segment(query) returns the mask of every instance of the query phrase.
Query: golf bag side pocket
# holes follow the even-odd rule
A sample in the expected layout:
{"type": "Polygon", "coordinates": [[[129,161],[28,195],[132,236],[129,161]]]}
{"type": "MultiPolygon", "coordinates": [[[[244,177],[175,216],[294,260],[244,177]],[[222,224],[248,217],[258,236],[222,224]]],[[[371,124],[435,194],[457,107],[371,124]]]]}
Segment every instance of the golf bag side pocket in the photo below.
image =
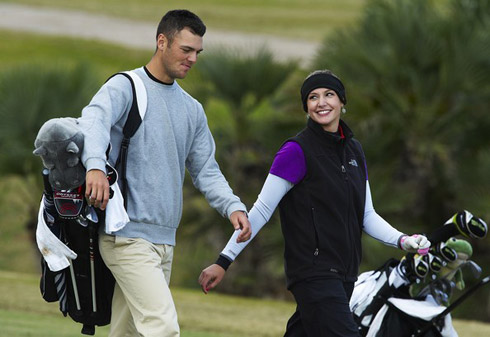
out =
{"type": "Polygon", "coordinates": [[[49,269],[47,264],[43,257],[41,259],[41,270],[42,272],[40,280],[40,289],[43,299],[47,302],[55,302],[59,300],[59,297],[56,289],[55,280],[55,275],[60,272],[54,272],[49,269]]]}

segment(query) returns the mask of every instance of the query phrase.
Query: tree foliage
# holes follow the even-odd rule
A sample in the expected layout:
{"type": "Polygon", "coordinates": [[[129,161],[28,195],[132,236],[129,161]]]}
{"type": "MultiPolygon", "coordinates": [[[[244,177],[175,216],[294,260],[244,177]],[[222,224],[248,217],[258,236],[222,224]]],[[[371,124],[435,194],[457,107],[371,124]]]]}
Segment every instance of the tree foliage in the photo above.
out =
{"type": "MultiPolygon", "coordinates": [[[[275,114],[272,99],[287,81],[290,76],[297,68],[296,63],[280,63],[274,60],[271,53],[265,49],[251,55],[221,49],[205,56],[196,64],[201,80],[202,87],[196,91],[198,98],[204,103],[210,126],[217,144],[216,156],[221,169],[235,192],[250,209],[255,201],[267,174],[275,152],[283,141],[294,134],[284,134],[289,129],[283,129],[277,116],[286,124],[295,120],[282,112],[275,114]]],[[[282,251],[282,237],[277,219],[273,219],[240,257],[238,270],[229,272],[226,281],[219,289],[256,295],[271,294],[283,291],[282,251]]],[[[184,216],[183,226],[193,223],[197,233],[202,236],[203,230],[195,221],[203,222],[203,217],[212,224],[221,223],[221,226],[204,226],[208,230],[205,238],[215,250],[214,259],[224,246],[233,231],[227,220],[219,219],[216,212],[205,206],[197,206],[203,199],[192,189],[186,189],[188,195],[194,196],[186,199],[187,205],[192,204],[184,216]]],[[[206,261],[207,265],[214,261],[206,261]]]]}
{"type": "MultiPolygon", "coordinates": [[[[408,233],[423,231],[428,232],[440,226],[455,212],[465,208],[488,222],[490,218],[490,181],[487,176],[490,169],[490,117],[488,113],[490,104],[490,2],[483,0],[450,0],[444,1],[410,0],[370,0],[359,24],[327,37],[314,62],[314,68],[331,68],[346,83],[348,100],[346,119],[351,123],[366,152],[370,181],[376,210],[396,227],[408,233]]],[[[490,264],[488,253],[490,246],[487,240],[471,240],[474,250],[473,259],[488,271],[490,264]]],[[[371,262],[369,269],[376,266],[389,250],[383,250],[383,255],[376,251],[382,249],[378,243],[367,240],[364,249],[364,262],[371,262]]],[[[465,304],[466,316],[485,319],[485,313],[477,310],[474,299],[465,304]]]]}
{"type": "Polygon", "coordinates": [[[49,66],[38,64],[24,64],[0,73],[0,121],[0,174],[26,176],[39,174],[42,166],[40,159],[32,154],[34,147],[34,141],[40,127],[49,119],[57,117],[79,116],[82,108],[88,102],[96,87],[96,78],[88,65],[80,65],[73,67],[61,66],[49,66]]]}
{"type": "Polygon", "coordinates": [[[32,237],[37,223],[37,210],[42,189],[41,169],[42,165],[40,158],[33,155],[35,137],[41,127],[47,120],[57,117],[79,116],[81,110],[96,90],[97,82],[91,67],[85,64],[74,66],[35,64],[23,64],[0,73],[0,133],[0,177],[12,176],[18,179],[20,177],[24,183],[23,188],[18,188],[17,193],[23,197],[23,208],[28,210],[26,225],[32,237]]]}
{"type": "Polygon", "coordinates": [[[480,187],[488,185],[488,181],[479,169],[488,164],[490,134],[486,131],[490,125],[490,118],[488,114],[490,89],[490,37],[489,33],[490,17],[488,1],[470,0],[445,2],[443,8],[440,2],[421,0],[375,0],[369,2],[359,25],[339,32],[325,41],[315,61],[315,68],[331,68],[346,81],[349,102],[347,118],[356,124],[354,128],[365,147],[377,206],[398,223],[408,225],[423,224],[425,230],[437,225],[464,206],[481,216],[489,216],[488,202],[490,198],[480,187]]]}

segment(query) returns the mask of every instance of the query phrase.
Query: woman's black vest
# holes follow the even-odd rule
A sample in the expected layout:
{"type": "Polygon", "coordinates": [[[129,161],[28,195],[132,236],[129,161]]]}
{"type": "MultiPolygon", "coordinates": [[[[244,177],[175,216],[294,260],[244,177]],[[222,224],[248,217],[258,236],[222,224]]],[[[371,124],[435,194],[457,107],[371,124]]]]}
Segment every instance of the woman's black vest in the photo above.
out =
{"type": "Polygon", "coordinates": [[[301,147],[305,156],[307,172],[305,178],[297,184],[284,196],[279,205],[282,229],[285,242],[285,266],[288,288],[298,281],[314,278],[340,278],[346,281],[356,281],[361,255],[361,236],[365,205],[366,185],[367,176],[364,155],[360,143],[354,139],[352,132],[344,122],[340,120],[340,129],[344,136],[324,131],[321,126],[310,119],[306,128],[291,140],[297,142],[301,147]]]}

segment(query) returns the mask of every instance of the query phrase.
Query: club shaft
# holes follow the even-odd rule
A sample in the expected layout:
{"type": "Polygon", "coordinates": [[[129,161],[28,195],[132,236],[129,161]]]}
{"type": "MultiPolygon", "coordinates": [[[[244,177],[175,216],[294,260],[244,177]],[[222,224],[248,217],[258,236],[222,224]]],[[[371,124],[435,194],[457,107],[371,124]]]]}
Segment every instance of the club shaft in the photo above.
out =
{"type": "Polygon", "coordinates": [[[91,254],[90,265],[91,273],[91,277],[92,297],[92,302],[93,312],[97,312],[96,294],[95,277],[95,269],[93,256],[91,254]]]}
{"type": "Polygon", "coordinates": [[[75,299],[77,310],[81,310],[80,300],[79,297],[77,284],[74,271],[73,264],[71,260],[70,259],[70,264],[69,269],[70,267],[70,273],[73,287],[75,299]]]}

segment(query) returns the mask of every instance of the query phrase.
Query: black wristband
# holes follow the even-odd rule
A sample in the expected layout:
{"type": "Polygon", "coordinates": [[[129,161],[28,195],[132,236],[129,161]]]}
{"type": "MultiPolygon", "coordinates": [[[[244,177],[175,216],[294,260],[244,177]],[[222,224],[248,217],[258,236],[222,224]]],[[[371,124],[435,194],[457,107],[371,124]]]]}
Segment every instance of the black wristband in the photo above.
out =
{"type": "Polygon", "coordinates": [[[231,264],[232,262],[229,258],[221,254],[220,254],[218,258],[215,263],[216,264],[220,266],[226,271],[231,264]]]}
{"type": "Polygon", "coordinates": [[[397,245],[399,249],[403,250],[401,243],[402,238],[407,237],[409,236],[405,234],[404,234],[400,236],[397,241],[397,245]]]}

